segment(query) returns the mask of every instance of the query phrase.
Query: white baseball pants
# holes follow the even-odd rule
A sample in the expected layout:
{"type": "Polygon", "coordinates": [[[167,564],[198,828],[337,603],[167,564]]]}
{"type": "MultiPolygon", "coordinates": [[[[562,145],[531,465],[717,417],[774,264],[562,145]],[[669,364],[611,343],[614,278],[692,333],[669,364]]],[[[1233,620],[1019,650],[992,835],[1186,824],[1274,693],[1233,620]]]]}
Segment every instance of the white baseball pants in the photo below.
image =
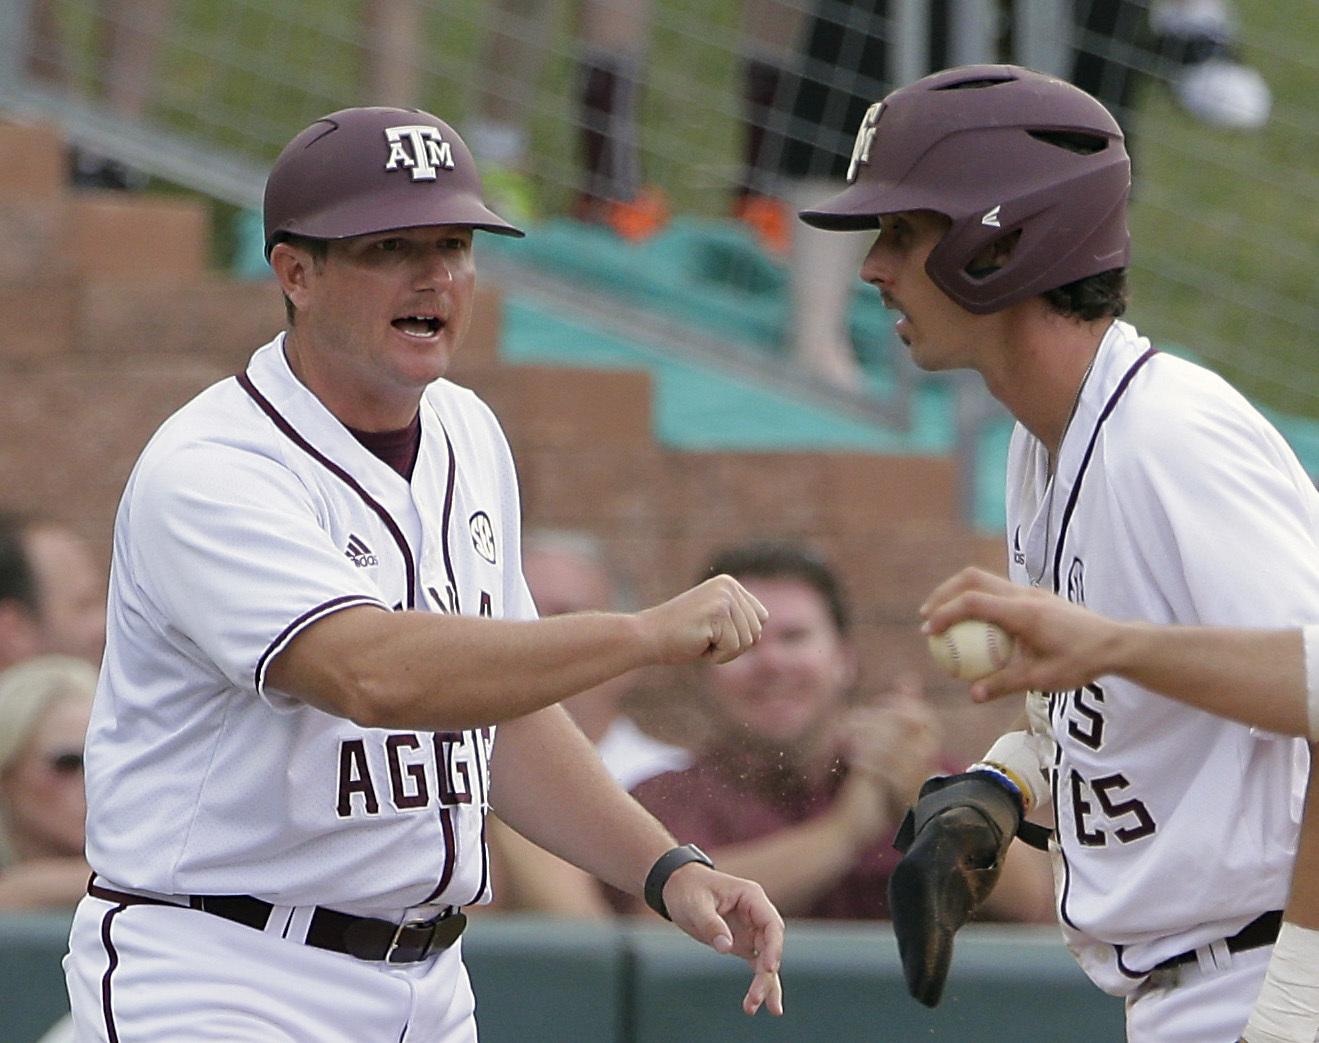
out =
{"type": "Polygon", "coordinates": [[[1162,986],[1147,982],[1126,999],[1127,1036],[1129,1043],[1236,1043],[1248,1020],[1265,978],[1272,945],[1232,954],[1222,942],[1198,950],[1199,963],[1178,967],[1178,980],[1162,986]]]}
{"type": "Polygon", "coordinates": [[[461,942],[415,965],[372,962],[291,942],[201,911],[155,905],[124,906],[88,895],[77,908],[64,964],[77,1040],[110,1043],[176,1043],[180,1040],[238,1043],[361,1043],[366,1040],[405,1043],[475,1043],[474,998],[461,957],[461,942]]]}

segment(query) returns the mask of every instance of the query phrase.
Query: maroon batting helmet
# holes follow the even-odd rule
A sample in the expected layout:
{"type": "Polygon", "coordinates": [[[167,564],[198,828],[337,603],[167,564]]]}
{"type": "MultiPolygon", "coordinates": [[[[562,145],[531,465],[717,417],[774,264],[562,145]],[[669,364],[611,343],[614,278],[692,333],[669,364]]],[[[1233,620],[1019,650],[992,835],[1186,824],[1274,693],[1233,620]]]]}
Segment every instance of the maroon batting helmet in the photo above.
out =
{"type": "Polygon", "coordinates": [[[952,223],[928,256],[925,268],[933,281],[960,306],[982,315],[1090,275],[1126,266],[1131,255],[1125,213],[1130,187],[1130,165],[1119,126],[1106,109],[1087,93],[1061,80],[1011,65],[979,65],[944,70],[893,92],[870,108],[858,132],[845,191],[799,215],[805,223],[828,230],[878,228],[880,214],[927,209],[947,216],[952,223]],[[970,271],[971,261],[988,245],[1015,232],[1020,235],[1004,265],[991,271],[970,271]]]}
{"type": "Polygon", "coordinates": [[[332,240],[414,226],[461,225],[514,237],[525,234],[486,207],[474,158],[457,133],[442,120],[421,110],[380,107],[348,108],[322,117],[295,136],[278,156],[267,179],[264,198],[265,253],[268,258],[274,245],[290,234],[332,240]]]}

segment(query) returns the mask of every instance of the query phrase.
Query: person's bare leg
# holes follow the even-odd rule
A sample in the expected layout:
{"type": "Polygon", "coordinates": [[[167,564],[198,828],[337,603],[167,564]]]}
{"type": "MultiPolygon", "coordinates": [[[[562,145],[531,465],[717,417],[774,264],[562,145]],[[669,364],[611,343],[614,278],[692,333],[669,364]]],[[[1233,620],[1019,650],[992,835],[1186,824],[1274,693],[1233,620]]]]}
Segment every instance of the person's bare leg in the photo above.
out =
{"type": "Polygon", "coordinates": [[[646,55],[651,13],[650,0],[583,0],[577,34],[581,42],[579,111],[581,160],[583,167],[583,195],[588,201],[634,199],[642,181],[638,127],[638,87],[646,55]]]}
{"type": "Polygon", "coordinates": [[[784,73],[796,64],[802,43],[801,38],[808,11],[805,0],[744,0],[741,11],[739,58],[741,63],[740,83],[743,97],[742,112],[745,121],[743,191],[767,194],[771,176],[778,168],[780,144],[776,144],[767,134],[774,123],[782,123],[774,109],[785,102],[781,89],[784,73]]]}
{"type": "MultiPolygon", "coordinates": [[[[860,390],[863,376],[855,354],[849,328],[850,304],[857,285],[857,273],[875,234],[870,232],[839,233],[811,228],[798,221],[793,224],[790,257],[790,317],[787,335],[792,355],[805,367],[831,383],[850,390],[860,390]]],[[[821,201],[838,190],[838,185],[823,178],[784,182],[783,193],[794,212],[821,201]]]]}
{"type": "Polygon", "coordinates": [[[66,88],[70,87],[70,70],[68,54],[55,8],[55,0],[31,0],[29,7],[28,36],[25,61],[28,74],[45,83],[66,88]]]}
{"type": "Polygon", "coordinates": [[[98,72],[105,102],[116,114],[133,119],[142,117],[148,109],[154,84],[157,58],[166,36],[173,5],[172,0],[103,0],[97,15],[98,72]]]}
{"type": "Polygon", "coordinates": [[[479,63],[482,75],[476,91],[472,126],[466,136],[478,161],[525,172],[528,149],[528,128],[532,114],[535,93],[550,50],[556,4],[550,0],[496,0],[483,8],[483,34],[479,63]]]}

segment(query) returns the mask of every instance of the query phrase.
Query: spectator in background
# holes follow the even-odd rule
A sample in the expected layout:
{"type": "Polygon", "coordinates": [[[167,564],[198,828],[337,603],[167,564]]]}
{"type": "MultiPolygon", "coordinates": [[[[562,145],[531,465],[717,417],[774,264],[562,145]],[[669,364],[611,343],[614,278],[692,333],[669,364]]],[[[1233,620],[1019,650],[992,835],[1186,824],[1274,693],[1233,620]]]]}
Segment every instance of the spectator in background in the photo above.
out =
{"type": "MultiPolygon", "coordinates": [[[[635,607],[621,580],[611,572],[599,541],[588,533],[544,530],[528,534],[524,539],[523,570],[540,616],[589,611],[632,611],[635,607]]],[[[640,782],[659,773],[687,768],[693,759],[690,750],[662,741],[647,733],[623,708],[623,699],[633,685],[634,677],[626,675],[564,700],[563,705],[595,745],[608,771],[627,790],[640,782]]]]}
{"type": "Polygon", "coordinates": [[[777,176],[777,157],[773,132],[797,58],[809,9],[799,0],[743,0],[740,6],[739,81],[742,95],[741,113],[744,127],[741,170],[733,188],[732,215],[750,228],[765,251],[786,258],[790,249],[795,221],[786,202],[778,196],[782,187],[777,176]]]}
{"type": "Polygon", "coordinates": [[[1133,152],[1133,111],[1149,80],[1165,82],[1182,108],[1191,116],[1213,127],[1240,130],[1259,129],[1267,120],[1271,107],[1271,92],[1259,72],[1241,62],[1236,11],[1227,0],[1075,0],[1073,54],[1069,81],[1101,100],[1123,128],[1128,153],[1133,152]]]}
{"type": "MultiPolygon", "coordinates": [[[[642,240],[666,225],[670,209],[662,191],[645,181],[640,154],[638,110],[653,17],[652,0],[582,0],[575,35],[577,46],[577,108],[572,117],[577,127],[581,177],[571,211],[580,220],[608,227],[627,240],[642,240]]],[[[470,140],[490,190],[499,194],[502,211],[517,219],[533,220],[535,213],[529,121],[538,114],[535,99],[553,31],[552,18],[557,6],[549,0],[503,0],[489,6],[481,68],[491,72],[480,85],[470,140]]],[[[767,251],[782,254],[788,250],[791,222],[787,207],[774,196],[772,157],[764,146],[766,129],[797,46],[805,11],[798,0],[743,0],[740,9],[738,80],[744,133],[741,168],[729,203],[733,216],[747,224],[767,251]]]]}
{"type": "Polygon", "coordinates": [[[1168,65],[1162,70],[1182,108],[1194,117],[1212,126],[1237,130],[1256,130],[1267,122],[1273,104],[1270,89],[1258,71],[1242,62],[1236,8],[1227,0],[1154,0],[1148,16],[1159,53],[1168,65]]]}
{"type": "MultiPolygon", "coordinates": [[[[890,843],[923,778],[940,767],[940,729],[916,682],[906,681],[876,700],[854,701],[858,660],[849,638],[849,610],[838,580],[827,564],[808,549],[789,544],[752,544],[718,553],[707,571],[735,576],[770,611],[760,644],[737,663],[704,668],[704,693],[719,727],[717,740],[688,769],[658,776],[636,787],[632,794],[684,842],[694,842],[736,872],[756,872],[766,892],[785,916],[869,919],[888,917],[887,881],[898,858],[890,843]]],[[[1009,888],[987,915],[1007,919],[1045,920],[1051,917],[1051,889],[1046,862],[1029,854],[1003,873],[1009,888]]]]}
{"type": "Polygon", "coordinates": [[[0,673],[0,910],[74,907],[86,891],[90,871],[84,856],[84,823],[86,811],[83,778],[83,747],[98,671],[79,658],[52,655],[34,658],[0,673]]]}
{"type": "Polygon", "coordinates": [[[418,63],[424,54],[422,43],[421,6],[419,0],[362,0],[361,17],[361,79],[366,95],[366,104],[399,107],[416,107],[419,103],[418,77],[421,70],[418,63]]]}
{"type": "MultiPolygon", "coordinates": [[[[578,45],[575,124],[578,128],[581,176],[572,205],[572,214],[583,221],[608,226],[625,239],[640,240],[659,230],[668,220],[668,204],[660,190],[642,183],[638,145],[637,106],[651,13],[651,0],[582,0],[574,36],[578,45]]],[[[485,74],[478,87],[468,140],[482,170],[483,184],[493,206],[516,223],[529,223],[539,216],[531,175],[532,162],[529,123],[537,115],[535,97],[553,36],[554,0],[500,0],[482,8],[485,24],[477,66],[485,74]]],[[[420,104],[420,76],[424,69],[422,6],[417,0],[363,0],[361,49],[363,58],[362,77],[370,103],[408,107],[420,104]]]]}
{"type": "Polygon", "coordinates": [[[99,667],[105,639],[105,580],[84,540],[68,527],[49,519],[0,513],[0,670],[37,655],[53,653],[77,656],[99,667]]]}
{"type": "MultiPolygon", "coordinates": [[[[163,31],[172,11],[173,0],[100,0],[89,5],[93,8],[91,33],[96,91],[112,114],[126,120],[141,120],[147,113],[163,31]]],[[[26,70],[35,79],[71,92],[76,81],[64,24],[56,0],[31,0],[26,70]]],[[[148,176],[114,159],[77,146],[70,153],[73,184],[84,187],[126,190],[144,188],[148,176]]]]}
{"type": "MultiPolygon", "coordinates": [[[[531,844],[492,815],[487,820],[487,839],[494,856],[495,904],[502,911],[525,911],[592,918],[611,917],[612,912],[599,883],[585,873],[531,844]]],[[[524,535],[523,571],[540,616],[593,611],[630,611],[633,607],[620,580],[610,572],[600,542],[586,532],[541,530],[524,535]]],[[[622,708],[622,701],[632,684],[632,675],[623,675],[564,700],[563,705],[595,746],[609,772],[626,790],[661,772],[683,769],[692,762],[691,752],[648,735],[622,708]]]]}
{"type": "MultiPolygon", "coordinates": [[[[762,142],[760,166],[772,172],[772,183],[795,211],[825,195],[847,173],[853,142],[839,127],[856,127],[873,99],[888,91],[890,21],[888,0],[815,0],[801,38],[793,73],[783,78],[777,92],[776,110],[762,142]],[[825,114],[834,114],[843,124],[835,123],[825,114]]],[[[796,223],[791,227],[789,255],[789,301],[786,337],[788,351],[801,366],[826,382],[848,391],[861,391],[864,379],[851,339],[849,313],[851,300],[859,285],[854,276],[869,244],[867,236],[830,234],[796,223]]]]}
{"type": "MultiPolygon", "coordinates": [[[[581,0],[573,36],[576,44],[575,112],[568,116],[577,127],[580,176],[570,212],[579,220],[607,226],[629,241],[646,238],[664,226],[670,214],[664,194],[643,181],[639,151],[638,107],[651,19],[651,0],[581,0]]],[[[538,115],[535,99],[554,33],[553,18],[559,6],[551,0],[501,0],[486,7],[485,33],[478,67],[484,74],[478,90],[475,115],[469,137],[495,205],[518,221],[534,220],[536,207],[531,181],[532,161],[529,124],[538,115]]]]}
{"type": "MultiPolygon", "coordinates": [[[[569,212],[577,219],[609,228],[625,239],[638,242],[663,229],[670,216],[665,193],[645,181],[640,153],[639,108],[653,16],[652,0],[580,0],[573,35],[576,69],[574,111],[563,115],[575,125],[580,173],[569,212]]],[[[499,0],[483,8],[484,23],[477,67],[486,73],[478,84],[468,140],[482,170],[483,183],[496,208],[516,223],[529,223],[540,217],[533,180],[531,121],[544,115],[539,93],[541,77],[552,48],[559,5],[553,0],[499,0]]],[[[742,0],[738,74],[744,132],[741,167],[729,203],[733,216],[747,224],[768,252],[787,254],[792,222],[789,208],[775,196],[774,155],[766,146],[766,134],[796,52],[805,10],[797,0],[742,0]]],[[[424,60],[422,6],[417,0],[362,0],[362,76],[371,104],[418,105],[424,60]]]]}

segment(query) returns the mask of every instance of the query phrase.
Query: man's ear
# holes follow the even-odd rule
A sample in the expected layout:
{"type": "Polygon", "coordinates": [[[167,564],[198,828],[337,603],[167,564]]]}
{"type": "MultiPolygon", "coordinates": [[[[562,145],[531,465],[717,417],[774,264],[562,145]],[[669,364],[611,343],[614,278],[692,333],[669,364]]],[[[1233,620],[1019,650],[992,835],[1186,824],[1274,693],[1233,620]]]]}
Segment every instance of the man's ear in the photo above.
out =
{"type": "Polygon", "coordinates": [[[286,242],[280,242],[273,246],[270,257],[270,264],[284,294],[297,307],[301,307],[306,294],[309,281],[316,263],[310,252],[286,242]]]}

